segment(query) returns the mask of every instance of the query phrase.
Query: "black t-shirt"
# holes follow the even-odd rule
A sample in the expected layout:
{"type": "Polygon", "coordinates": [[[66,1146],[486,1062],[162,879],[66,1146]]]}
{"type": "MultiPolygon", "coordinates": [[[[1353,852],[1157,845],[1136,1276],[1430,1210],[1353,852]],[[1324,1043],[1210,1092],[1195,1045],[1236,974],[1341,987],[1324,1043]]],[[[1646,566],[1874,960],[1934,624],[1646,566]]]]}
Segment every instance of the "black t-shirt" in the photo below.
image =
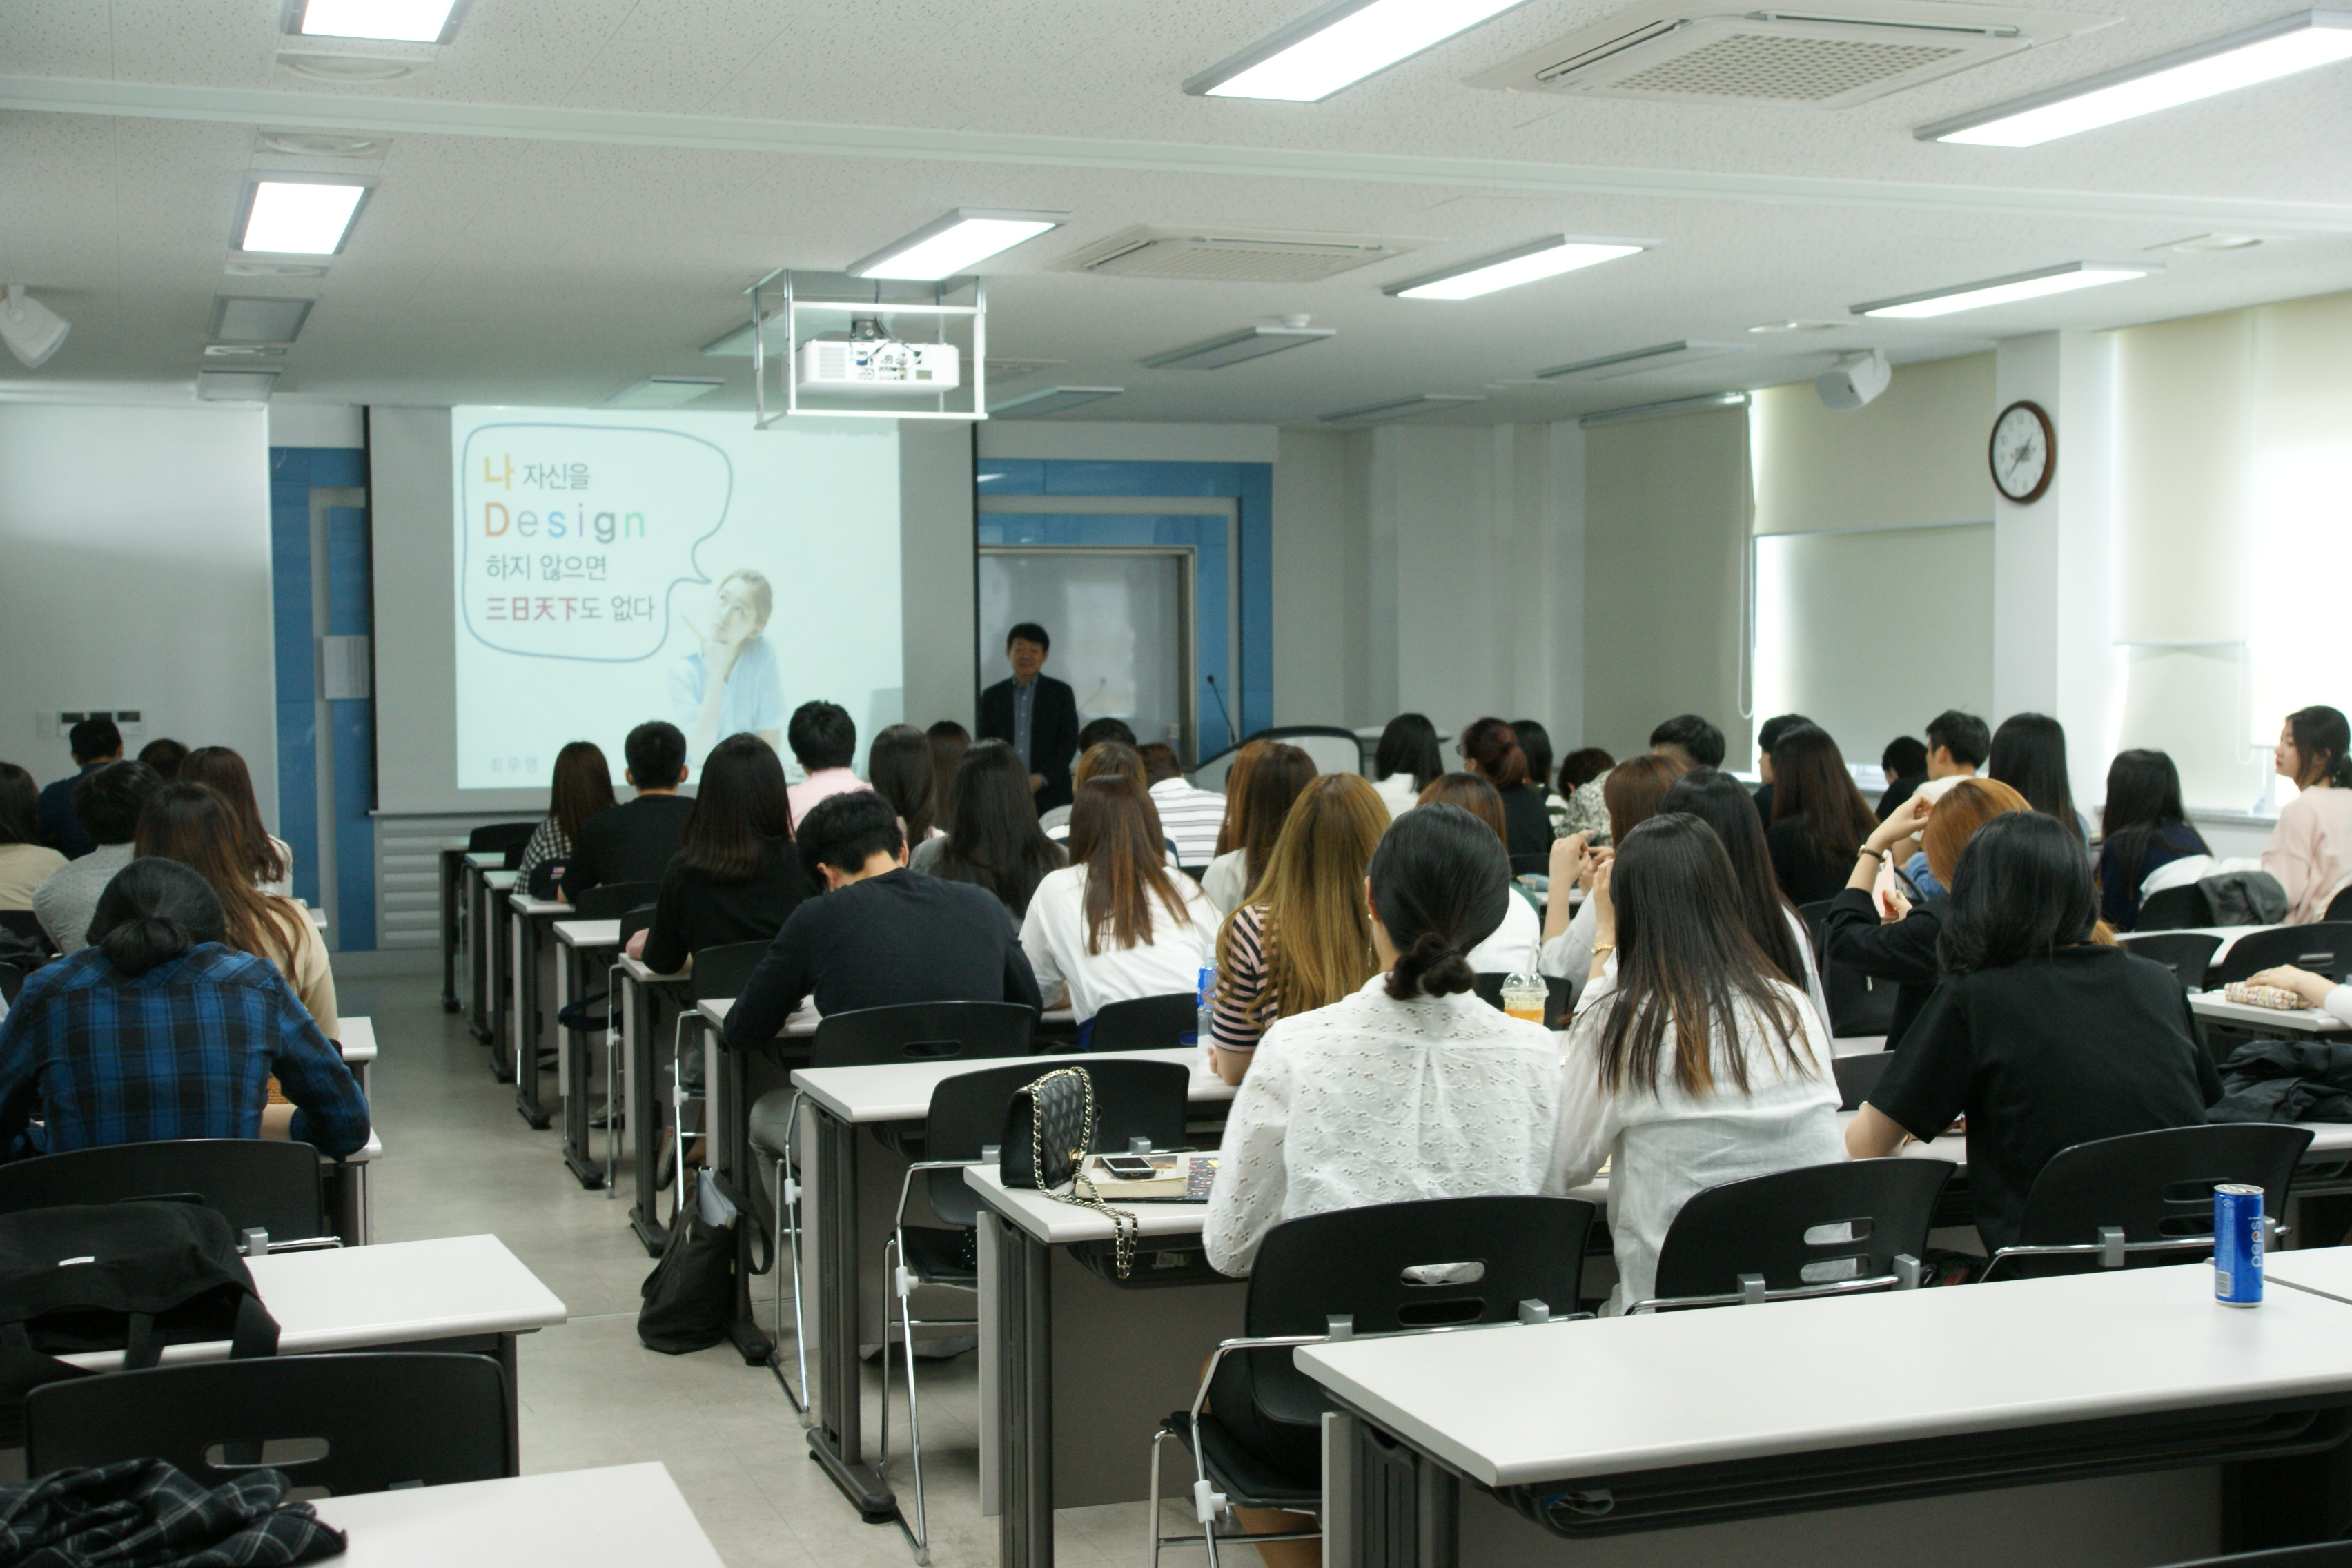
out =
{"type": "Polygon", "coordinates": [[[658,973],[674,973],[683,968],[689,954],[705,947],[773,939],[795,908],[814,892],[797,851],[787,842],[766,847],[760,869],[748,878],[725,882],[684,863],[683,856],[673,858],[662,879],[655,915],[643,952],[644,962],[658,973]]]}
{"type": "Polygon", "coordinates": [[[1504,808],[1507,852],[1512,856],[1549,856],[1553,838],[1552,826],[1543,788],[1531,783],[1499,791],[1504,808]]]}
{"type": "Polygon", "coordinates": [[[1827,961],[1878,981],[1893,982],[1898,988],[1886,1035],[1886,1048],[1894,1049],[1903,1039],[1941,978],[1937,951],[1942,915],[1949,900],[1938,896],[1914,907],[1903,921],[1890,924],[1881,922],[1873,893],[1846,887],[1835,894],[1827,911],[1823,945],[1827,961]]]}
{"type": "Polygon", "coordinates": [[[1801,906],[1831,900],[1850,879],[1859,844],[1830,852],[1819,844],[1803,815],[1800,815],[1771,823],[1767,831],[1767,842],[1772,865],[1783,893],[1792,903],[1801,906]]]}
{"type": "Polygon", "coordinates": [[[984,889],[914,873],[902,868],[805,900],[793,911],[739,995],[727,1019],[726,1040],[738,1049],[770,1042],[805,998],[825,1016],[893,1005],[940,1001],[1011,1001],[1042,1008],[1037,983],[1005,905],[984,889]]]}
{"type": "Polygon", "coordinates": [[[693,801],[672,795],[643,795],[596,816],[583,826],[564,868],[560,889],[568,902],[585,889],[602,885],[640,881],[658,882],[678,848],[693,801]]]}
{"type": "Polygon", "coordinates": [[[1976,972],[1945,981],[1917,1018],[1868,1100],[1914,1136],[1931,1139],[1966,1113],[1969,1184],[1979,1235],[1990,1248],[2013,1244],[2019,1237],[2027,1194],[2042,1167],[2061,1150],[2084,1142],[2206,1121],[2205,1109],[2221,1097],[2220,1078],[2199,1040],[2185,994],[2169,970],[2116,948],[2086,943],[2021,963],[1976,972]]]}
{"type": "Polygon", "coordinates": [[[1925,774],[1899,776],[1889,783],[1877,804],[1876,816],[1882,823],[1887,820],[1895,809],[1909,800],[1921,785],[1927,782],[1925,774]]]}

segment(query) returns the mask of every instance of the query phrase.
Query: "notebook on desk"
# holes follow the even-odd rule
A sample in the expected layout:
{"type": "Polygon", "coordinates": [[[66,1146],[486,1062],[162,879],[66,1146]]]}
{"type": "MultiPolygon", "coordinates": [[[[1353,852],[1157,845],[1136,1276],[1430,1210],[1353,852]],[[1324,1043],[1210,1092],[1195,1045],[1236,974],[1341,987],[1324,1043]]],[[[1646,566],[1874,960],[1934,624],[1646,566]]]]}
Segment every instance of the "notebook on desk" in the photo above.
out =
{"type": "Polygon", "coordinates": [[[1088,1157],[1087,1173],[1100,1196],[1107,1202],[1206,1204],[1213,1184],[1218,1158],[1215,1152],[1161,1153],[1150,1156],[1154,1167],[1167,1173],[1151,1180],[1123,1180],[1109,1175],[1103,1166],[1101,1155],[1088,1157]]]}

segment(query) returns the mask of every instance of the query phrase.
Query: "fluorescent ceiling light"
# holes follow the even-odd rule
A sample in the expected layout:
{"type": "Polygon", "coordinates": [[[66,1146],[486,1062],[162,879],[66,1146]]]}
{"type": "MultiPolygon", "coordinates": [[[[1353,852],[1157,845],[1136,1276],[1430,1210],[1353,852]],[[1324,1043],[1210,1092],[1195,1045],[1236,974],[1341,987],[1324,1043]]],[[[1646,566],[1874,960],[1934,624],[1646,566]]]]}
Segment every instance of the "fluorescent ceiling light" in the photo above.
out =
{"type": "Polygon", "coordinates": [[[279,254],[330,255],[339,252],[369,187],[362,184],[266,179],[253,183],[236,244],[237,250],[279,254]]]}
{"type": "Polygon", "coordinates": [[[1335,0],[1284,29],[1185,81],[1182,89],[1192,95],[1306,101],[1318,101],[1519,5],[1523,0],[1335,0]]]}
{"type": "Polygon", "coordinates": [[[1573,236],[1549,236],[1530,244],[1386,288],[1383,292],[1402,299],[1463,300],[1642,252],[1655,243],[1636,240],[1580,238],[1573,236]]]}
{"type": "Polygon", "coordinates": [[[292,34],[425,43],[446,43],[453,33],[460,6],[457,0],[289,0],[282,29],[292,34]]]}
{"type": "Polygon", "coordinates": [[[207,343],[202,351],[205,357],[219,359],[247,359],[283,358],[289,351],[286,345],[236,343],[207,343]]]}
{"type": "Polygon", "coordinates": [[[200,400],[214,401],[263,402],[269,398],[279,372],[276,371],[235,370],[198,370],[195,377],[196,395],[200,400]]]}
{"type": "Polygon", "coordinates": [[[1482,404],[1486,399],[1482,395],[1422,394],[1326,414],[1319,416],[1321,423],[1380,424],[1465,405],[1482,404]]]}
{"type": "Polygon", "coordinates": [[[1580,428],[1588,428],[1651,418],[1722,408],[1748,406],[1751,399],[1748,393],[1742,391],[1728,391],[1654,403],[1584,415],[1579,420],[1580,428]]]}
{"type": "Polygon", "coordinates": [[[1921,127],[1914,132],[1919,140],[2005,147],[2028,147],[2352,58],[2352,11],[2306,9],[2256,27],[2002,105],[1921,127]]]}
{"type": "Polygon", "coordinates": [[[1328,340],[1336,335],[1336,330],[1326,328],[1255,326],[1243,329],[1144,359],[1141,363],[1150,368],[1214,369],[1276,353],[1328,340]]]}
{"type": "Polygon", "coordinates": [[[607,400],[607,407],[674,407],[694,400],[724,385],[724,377],[710,376],[655,375],[640,381],[614,395],[607,400]]]}
{"type": "Polygon", "coordinates": [[[1677,341],[1569,363],[1536,372],[1538,380],[1581,379],[1604,380],[1748,351],[1750,344],[1677,341]]]}
{"type": "Polygon", "coordinates": [[[315,301],[304,299],[247,298],[216,296],[207,334],[213,342],[240,343],[291,343],[297,339],[315,301]]]}
{"type": "Polygon", "coordinates": [[[1965,310],[2025,300],[2139,278],[2163,269],[2155,264],[2074,263],[1916,294],[1851,306],[1852,314],[1884,319],[1914,320],[1933,318],[1965,310]]]}
{"type": "Polygon", "coordinates": [[[1055,386],[1034,391],[997,404],[989,410],[991,417],[1039,417],[1052,415],[1107,398],[1123,395],[1124,387],[1055,386]]]}
{"type": "Polygon", "coordinates": [[[1070,215],[1060,212],[960,208],[850,266],[846,271],[858,278],[935,280],[961,274],[982,261],[1063,225],[1070,215]]]}

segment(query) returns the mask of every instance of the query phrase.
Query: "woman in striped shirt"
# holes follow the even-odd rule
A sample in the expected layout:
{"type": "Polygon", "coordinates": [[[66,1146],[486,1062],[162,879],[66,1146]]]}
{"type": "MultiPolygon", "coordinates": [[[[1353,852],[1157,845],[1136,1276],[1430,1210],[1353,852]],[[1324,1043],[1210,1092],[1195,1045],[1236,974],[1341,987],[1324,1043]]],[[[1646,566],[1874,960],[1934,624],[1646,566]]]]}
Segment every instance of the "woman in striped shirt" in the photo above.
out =
{"type": "Polygon", "coordinates": [[[1252,899],[1227,917],[1218,935],[1212,1048],[1216,1070],[1226,1082],[1239,1085],[1246,1074],[1258,1039],[1276,1019],[1328,1005],[1357,992],[1375,972],[1365,881],[1367,867],[1390,819],[1387,806],[1371,785],[1356,774],[1320,775],[1298,795],[1286,816],[1252,899]]]}

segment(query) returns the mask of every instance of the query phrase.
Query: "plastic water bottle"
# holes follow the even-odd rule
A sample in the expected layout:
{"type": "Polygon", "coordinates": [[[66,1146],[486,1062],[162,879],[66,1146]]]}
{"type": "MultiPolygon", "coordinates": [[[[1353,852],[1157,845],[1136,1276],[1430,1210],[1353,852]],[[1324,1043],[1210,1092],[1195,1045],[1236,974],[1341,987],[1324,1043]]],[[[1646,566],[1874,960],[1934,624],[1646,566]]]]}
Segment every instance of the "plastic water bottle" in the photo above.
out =
{"type": "Polygon", "coordinates": [[[1196,1033],[1192,1039],[1202,1051],[1204,1061],[1213,1039],[1213,994],[1218,973],[1213,965],[1204,965],[1197,971],[1196,1019],[1196,1033]]]}

